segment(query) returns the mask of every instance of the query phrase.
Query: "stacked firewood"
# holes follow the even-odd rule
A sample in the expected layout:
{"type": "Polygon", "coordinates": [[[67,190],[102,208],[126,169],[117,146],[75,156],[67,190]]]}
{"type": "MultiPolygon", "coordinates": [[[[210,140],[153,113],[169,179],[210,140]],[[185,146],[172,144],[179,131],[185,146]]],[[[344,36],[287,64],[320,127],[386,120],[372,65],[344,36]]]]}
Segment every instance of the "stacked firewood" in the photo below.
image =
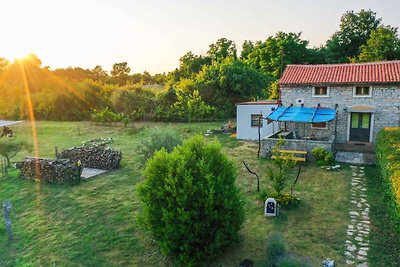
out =
{"type": "Polygon", "coordinates": [[[82,168],[75,163],[67,159],[55,159],[57,160],[41,158],[26,157],[18,166],[20,168],[22,177],[28,179],[38,180],[42,182],[55,183],[59,184],[62,183],[69,183],[74,184],[79,182],[82,170],[82,168]]]}
{"type": "Polygon", "coordinates": [[[62,151],[58,156],[60,158],[64,158],[72,160],[74,162],[80,161],[83,167],[88,168],[104,169],[105,170],[115,169],[119,168],[122,157],[122,153],[114,150],[108,147],[96,146],[89,147],[83,146],[75,147],[68,149],[62,151]]]}
{"type": "Polygon", "coordinates": [[[100,138],[88,140],[82,142],[81,145],[86,147],[99,146],[104,146],[113,142],[112,138],[108,137],[104,138],[100,138]]]}

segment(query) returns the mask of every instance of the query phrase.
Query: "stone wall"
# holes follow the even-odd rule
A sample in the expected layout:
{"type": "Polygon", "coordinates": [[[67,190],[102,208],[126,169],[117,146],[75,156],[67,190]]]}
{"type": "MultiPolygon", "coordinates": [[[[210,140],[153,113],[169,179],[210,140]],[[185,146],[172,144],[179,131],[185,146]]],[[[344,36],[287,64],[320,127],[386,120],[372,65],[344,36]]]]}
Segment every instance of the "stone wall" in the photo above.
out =
{"type": "MultiPolygon", "coordinates": [[[[372,97],[353,97],[353,86],[346,85],[340,86],[333,86],[329,87],[329,97],[312,97],[313,86],[309,86],[299,86],[281,87],[281,98],[283,106],[288,106],[293,103],[294,105],[296,99],[300,98],[304,99],[304,106],[309,107],[315,107],[319,104],[323,107],[334,109],[336,104],[338,104],[337,142],[347,142],[347,137],[349,114],[348,109],[353,106],[369,106],[374,108],[375,112],[373,118],[373,134],[372,139],[375,140],[376,135],[382,128],[392,126],[400,126],[400,85],[378,85],[372,86],[372,97]]],[[[327,124],[329,129],[311,129],[311,124],[305,124],[306,136],[313,132],[318,138],[330,137],[334,132],[335,126],[334,121],[327,124]]],[[[299,133],[304,132],[304,124],[293,124],[287,123],[288,131],[294,130],[299,133]]]]}
{"type": "MultiPolygon", "coordinates": [[[[333,151],[333,137],[326,141],[308,140],[289,139],[285,139],[286,143],[282,147],[282,149],[287,150],[294,150],[307,151],[307,160],[312,161],[316,161],[311,152],[314,148],[318,147],[322,147],[329,151],[333,151]]],[[[276,144],[280,140],[277,138],[266,138],[262,140],[262,156],[268,158],[271,156],[272,150],[276,144]]]]}

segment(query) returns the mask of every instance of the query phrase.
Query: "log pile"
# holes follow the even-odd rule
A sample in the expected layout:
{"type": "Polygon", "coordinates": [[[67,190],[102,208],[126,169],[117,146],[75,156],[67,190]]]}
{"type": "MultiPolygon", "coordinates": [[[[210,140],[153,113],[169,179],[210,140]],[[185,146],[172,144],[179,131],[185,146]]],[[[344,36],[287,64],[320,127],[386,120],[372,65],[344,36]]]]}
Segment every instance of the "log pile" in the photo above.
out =
{"type": "Polygon", "coordinates": [[[75,147],[68,149],[62,151],[58,156],[60,158],[64,158],[69,159],[73,162],[80,160],[83,167],[88,168],[92,168],[108,170],[115,169],[119,168],[122,157],[122,153],[114,150],[108,147],[106,148],[99,146],[88,147],[84,146],[75,147]]]}
{"type": "Polygon", "coordinates": [[[77,164],[67,159],[55,159],[57,160],[41,158],[26,157],[21,163],[17,165],[20,168],[22,177],[28,179],[36,180],[40,180],[41,182],[54,183],[60,184],[61,183],[69,183],[74,184],[79,183],[82,170],[82,168],[77,166],[77,164]]]}
{"type": "Polygon", "coordinates": [[[82,142],[81,145],[87,147],[100,146],[104,146],[113,142],[112,138],[108,137],[106,138],[100,138],[88,140],[82,142]]]}

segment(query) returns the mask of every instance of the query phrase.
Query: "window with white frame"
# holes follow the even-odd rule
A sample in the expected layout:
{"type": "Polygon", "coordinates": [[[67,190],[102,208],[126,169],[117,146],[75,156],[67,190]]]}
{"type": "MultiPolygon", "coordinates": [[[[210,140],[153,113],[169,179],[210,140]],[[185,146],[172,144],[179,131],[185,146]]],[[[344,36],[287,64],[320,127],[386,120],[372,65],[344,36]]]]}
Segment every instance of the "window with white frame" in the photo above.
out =
{"type": "Polygon", "coordinates": [[[329,97],[329,87],[323,86],[317,86],[313,88],[312,95],[314,97],[329,97]]]}
{"type": "Polygon", "coordinates": [[[355,86],[353,89],[353,96],[356,97],[371,97],[372,95],[372,87],[370,86],[355,86]]]}

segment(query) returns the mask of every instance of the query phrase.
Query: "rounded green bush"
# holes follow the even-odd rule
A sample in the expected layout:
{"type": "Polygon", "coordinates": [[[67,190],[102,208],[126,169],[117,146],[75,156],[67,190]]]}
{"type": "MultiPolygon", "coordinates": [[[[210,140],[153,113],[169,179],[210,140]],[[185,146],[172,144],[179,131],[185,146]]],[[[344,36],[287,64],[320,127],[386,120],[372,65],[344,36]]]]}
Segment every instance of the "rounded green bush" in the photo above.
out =
{"type": "Polygon", "coordinates": [[[164,254],[172,257],[177,265],[188,266],[200,265],[219,254],[222,248],[238,240],[238,232],[241,228],[244,221],[244,214],[243,203],[240,198],[238,190],[235,185],[236,173],[234,164],[221,152],[221,146],[217,141],[206,143],[202,136],[195,136],[185,141],[183,145],[176,147],[170,154],[163,149],[155,153],[153,157],[147,161],[144,172],[145,180],[139,188],[139,196],[144,205],[142,221],[152,233],[155,240],[164,254]]]}
{"type": "Polygon", "coordinates": [[[273,198],[282,206],[295,206],[299,204],[300,200],[299,198],[293,195],[289,194],[283,194],[271,193],[273,194],[269,194],[268,197],[273,198]]]}
{"type": "Polygon", "coordinates": [[[315,148],[311,151],[314,157],[318,160],[323,160],[327,154],[328,153],[325,148],[321,147],[317,147],[315,148]]]}
{"type": "Polygon", "coordinates": [[[335,158],[332,152],[327,152],[326,157],[325,155],[324,160],[326,164],[326,165],[330,165],[334,164],[335,160],[335,158]]]}

